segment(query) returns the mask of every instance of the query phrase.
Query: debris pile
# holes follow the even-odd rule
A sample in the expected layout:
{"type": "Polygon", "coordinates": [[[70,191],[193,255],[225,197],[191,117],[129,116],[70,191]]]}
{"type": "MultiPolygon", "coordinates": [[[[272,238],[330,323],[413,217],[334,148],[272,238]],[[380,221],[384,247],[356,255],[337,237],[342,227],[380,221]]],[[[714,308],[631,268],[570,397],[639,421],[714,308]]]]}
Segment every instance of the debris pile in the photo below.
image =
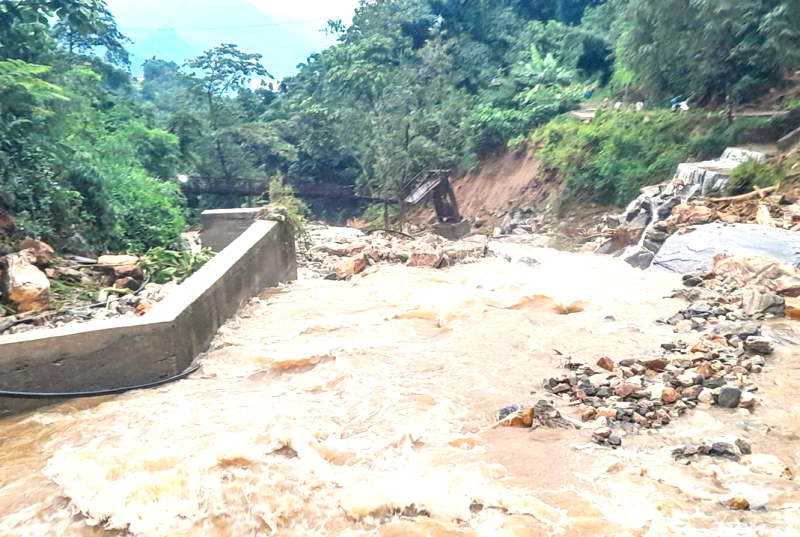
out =
{"type": "MultiPolygon", "coordinates": [[[[367,276],[379,270],[380,264],[404,264],[411,267],[444,268],[459,264],[474,263],[486,257],[488,248],[488,238],[482,235],[474,235],[459,241],[449,241],[431,234],[416,238],[401,233],[388,231],[378,231],[369,235],[350,229],[331,236],[311,232],[311,244],[300,248],[299,257],[301,266],[310,269],[312,276],[338,280],[344,280],[357,275],[367,276]]],[[[319,228],[315,231],[322,232],[323,228],[319,228]]]]}
{"type": "Polygon", "coordinates": [[[521,405],[512,405],[501,410],[498,417],[498,421],[501,425],[509,427],[530,428],[534,429],[542,427],[555,428],[575,428],[576,424],[563,416],[555,407],[552,401],[541,399],[532,407],[525,407],[521,405]]]}
{"type": "Polygon", "coordinates": [[[787,316],[791,318],[800,317],[800,273],[794,266],[768,257],[740,257],[721,254],[714,258],[712,271],[688,274],[683,277],[685,288],[675,292],[674,296],[681,296],[693,303],[688,308],[659,322],[674,326],[677,333],[685,333],[693,330],[701,331],[720,321],[729,321],[733,322],[754,320],[759,321],[770,318],[787,316]]]}
{"type": "Polygon", "coordinates": [[[766,363],[764,356],[775,351],[772,339],[761,336],[758,327],[752,323],[728,323],[719,325],[716,333],[706,335],[695,346],[680,342],[663,345],[659,351],[647,358],[631,358],[616,362],[605,356],[594,365],[573,358],[565,365],[571,372],[558,378],[547,379],[544,383],[545,390],[576,405],[583,422],[594,422],[597,428],[593,437],[594,442],[615,447],[619,445],[611,433],[616,427],[622,428],[626,434],[637,434],[644,429],[657,429],[665,426],[689,410],[701,405],[753,410],[757,404],[755,393],[759,388],[751,381],[751,375],[761,372],[766,363]]]}
{"type": "Polygon", "coordinates": [[[134,256],[102,256],[97,259],[74,256],[57,257],[53,248],[40,241],[27,240],[19,244],[18,251],[0,258],[0,291],[7,306],[0,308],[0,335],[11,335],[38,329],[46,329],[120,317],[137,317],[146,314],[174,288],[175,284],[159,285],[145,281],[139,259],[134,256]]]}

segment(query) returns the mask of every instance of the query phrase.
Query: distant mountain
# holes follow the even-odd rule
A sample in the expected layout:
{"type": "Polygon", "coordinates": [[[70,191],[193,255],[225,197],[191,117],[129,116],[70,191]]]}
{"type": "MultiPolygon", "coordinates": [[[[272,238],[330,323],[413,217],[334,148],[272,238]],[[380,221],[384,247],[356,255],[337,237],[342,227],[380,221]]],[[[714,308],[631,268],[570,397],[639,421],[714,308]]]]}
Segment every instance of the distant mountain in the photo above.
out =
{"type": "MultiPolygon", "coordinates": [[[[245,0],[108,0],[109,8],[116,18],[121,31],[136,42],[129,49],[135,54],[134,73],[141,73],[141,61],[153,56],[182,63],[185,58],[176,59],[192,51],[190,55],[195,56],[221,43],[235,43],[241,50],[261,53],[264,57],[262,63],[272,75],[279,79],[295,73],[297,65],[305,61],[309,55],[333,43],[334,39],[313,31],[309,23],[297,24],[284,24],[293,21],[285,19],[280,24],[245,0]]],[[[325,27],[324,22],[318,22],[319,28],[325,27]]],[[[308,18],[313,19],[313,12],[308,18]]]]}
{"type": "Polygon", "coordinates": [[[134,75],[138,76],[142,73],[141,65],[148,59],[155,57],[162,60],[169,61],[182,65],[188,60],[198,55],[194,48],[188,43],[170,26],[164,26],[143,40],[137,42],[129,47],[134,75]]]}

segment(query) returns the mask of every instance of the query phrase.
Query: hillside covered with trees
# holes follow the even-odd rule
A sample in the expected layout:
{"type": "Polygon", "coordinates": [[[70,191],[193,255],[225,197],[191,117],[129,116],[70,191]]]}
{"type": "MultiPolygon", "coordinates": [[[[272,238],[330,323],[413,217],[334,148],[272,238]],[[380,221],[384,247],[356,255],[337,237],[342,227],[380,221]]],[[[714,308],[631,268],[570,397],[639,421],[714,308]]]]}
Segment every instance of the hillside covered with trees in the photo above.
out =
{"type": "MultiPolygon", "coordinates": [[[[127,41],[103,0],[2,0],[0,7],[0,208],[12,237],[36,236],[62,246],[83,239],[95,248],[137,251],[176,244],[190,214],[176,178],[183,175],[194,181],[259,182],[265,186],[278,175],[290,184],[354,185],[361,192],[377,198],[395,197],[408,179],[427,169],[469,169],[492,153],[533,140],[541,146],[545,160],[568,176],[576,199],[624,203],[645,183],[662,180],[682,157],[714,155],[740,133],[742,127],[728,124],[719,110],[752,102],[785,83],[800,66],[800,0],[362,0],[350,27],[332,20],[328,30],[338,36],[338,44],[311,56],[293,76],[253,91],[249,79],[267,77],[273,59],[243,51],[234,44],[221,44],[183,66],[152,58],[144,64],[144,81],[132,79],[127,41]],[[651,122],[633,120],[625,114],[588,126],[562,116],[591,96],[643,103],[651,112],[651,122]],[[670,97],[687,98],[696,111],[682,116],[668,114],[670,97]]],[[[193,207],[240,204],[243,200],[204,196],[190,200],[193,207]]]]}

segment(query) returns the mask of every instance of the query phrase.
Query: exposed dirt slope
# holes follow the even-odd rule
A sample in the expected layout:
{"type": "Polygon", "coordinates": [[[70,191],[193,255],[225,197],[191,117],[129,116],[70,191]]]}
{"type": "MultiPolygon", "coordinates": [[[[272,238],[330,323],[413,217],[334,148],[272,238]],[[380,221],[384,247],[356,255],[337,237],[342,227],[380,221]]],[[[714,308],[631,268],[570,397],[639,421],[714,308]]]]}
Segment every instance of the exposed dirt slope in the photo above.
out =
{"type": "MultiPolygon", "coordinates": [[[[539,160],[535,157],[532,150],[509,152],[489,158],[482,163],[480,167],[453,181],[453,186],[462,216],[466,219],[489,231],[501,222],[505,215],[523,207],[532,207],[538,211],[543,210],[560,192],[562,184],[558,177],[544,171],[539,160]]],[[[412,221],[422,224],[432,223],[435,219],[432,205],[429,203],[413,214],[412,221]]]]}

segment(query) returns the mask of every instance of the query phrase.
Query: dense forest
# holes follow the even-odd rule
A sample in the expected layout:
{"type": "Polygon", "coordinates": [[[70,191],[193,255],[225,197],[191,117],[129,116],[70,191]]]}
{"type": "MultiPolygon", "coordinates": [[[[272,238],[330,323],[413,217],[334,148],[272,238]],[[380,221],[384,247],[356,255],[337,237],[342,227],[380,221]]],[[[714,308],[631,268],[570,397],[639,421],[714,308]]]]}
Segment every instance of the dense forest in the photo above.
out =
{"type": "Polygon", "coordinates": [[[724,147],[737,134],[718,111],[756,100],[788,79],[800,65],[800,0],[362,0],[350,26],[331,20],[328,31],[338,36],[338,44],[310,57],[294,76],[252,89],[251,79],[269,79],[270,59],[223,43],[182,66],[153,58],[144,64],[144,79],[133,79],[126,39],[103,0],[1,0],[0,5],[0,223],[10,238],[38,237],[62,247],[88,246],[96,250],[142,251],[155,246],[176,246],[193,208],[242,202],[234,199],[199,197],[188,203],[180,189],[179,176],[196,181],[257,181],[265,186],[276,176],[291,184],[351,185],[375,198],[396,197],[406,181],[426,169],[469,169],[494,152],[532,141],[538,143],[547,162],[560,168],[570,181],[569,196],[624,204],[643,183],[664,179],[676,162],[689,155],[709,156],[724,147]],[[644,103],[653,119],[646,123],[623,114],[586,126],[562,116],[586,100],[604,98],[644,103]],[[668,114],[669,99],[678,96],[689,101],[695,112],[681,116],[668,114]]]}

